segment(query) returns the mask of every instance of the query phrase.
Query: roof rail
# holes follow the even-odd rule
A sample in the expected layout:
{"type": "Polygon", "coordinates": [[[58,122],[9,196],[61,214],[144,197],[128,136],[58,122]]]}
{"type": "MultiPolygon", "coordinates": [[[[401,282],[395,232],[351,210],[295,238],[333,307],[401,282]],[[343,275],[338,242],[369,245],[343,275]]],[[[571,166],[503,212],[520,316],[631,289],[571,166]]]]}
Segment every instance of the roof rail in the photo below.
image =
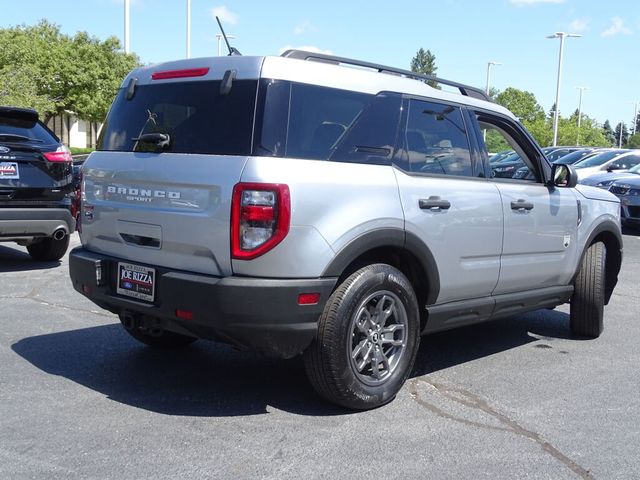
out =
{"type": "Polygon", "coordinates": [[[434,81],[441,84],[457,88],[461,94],[467,96],[487,101],[492,101],[485,91],[479,88],[444,79],[431,75],[422,74],[406,70],[363,61],[330,55],[300,50],[291,49],[284,52],[281,56],[283,57],[334,64],[338,65],[341,64],[369,68],[381,73],[385,73],[398,75],[422,81],[434,81]]]}

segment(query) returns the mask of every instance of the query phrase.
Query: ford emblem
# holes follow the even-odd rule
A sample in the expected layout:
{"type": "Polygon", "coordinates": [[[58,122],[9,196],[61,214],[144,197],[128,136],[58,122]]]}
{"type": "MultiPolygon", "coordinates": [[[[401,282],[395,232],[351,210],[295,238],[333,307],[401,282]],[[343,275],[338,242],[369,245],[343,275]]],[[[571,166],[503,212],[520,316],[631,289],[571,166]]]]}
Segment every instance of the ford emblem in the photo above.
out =
{"type": "Polygon", "coordinates": [[[0,146],[0,153],[8,153],[12,150],[10,148],[2,146],[0,146]]]}

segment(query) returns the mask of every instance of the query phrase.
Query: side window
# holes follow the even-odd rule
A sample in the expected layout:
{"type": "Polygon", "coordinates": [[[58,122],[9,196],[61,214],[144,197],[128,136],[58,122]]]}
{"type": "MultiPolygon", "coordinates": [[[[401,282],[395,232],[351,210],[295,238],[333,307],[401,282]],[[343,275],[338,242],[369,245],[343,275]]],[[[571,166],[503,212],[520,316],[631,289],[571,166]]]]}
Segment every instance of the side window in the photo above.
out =
{"type": "Polygon", "coordinates": [[[640,163],[640,155],[628,155],[613,162],[609,165],[609,169],[612,170],[628,169],[633,167],[640,163]]]}
{"type": "Polygon", "coordinates": [[[411,172],[467,176],[472,176],[472,167],[467,134],[461,110],[457,107],[433,102],[411,99],[408,104],[407,121],[402,133],[401,143],[402,147],[396,158],[396,163],[399,167],[411,172]]]}
{"type": "Polygon", "coordinates": [[[481,138],[484,144],[483,149],[483,154],[487,163],[489,163],[489,158],[496,153],[506,150],[512,150],[510,154],[490,164],[491,171],[488,176],[495,178],[511,179],[520,181],[537,182],[539,173],[532,158],[534,154],[529,144],[520,137],[520,133],[505,120],[482,113],[476,113],[479,128],[482,134],[481,138]]]}
{"type": "Polygon", "coordinates": [[[371,98],[368,104],[345,133],[331,156],[329,160],[374,164],[390,164],[395,144],[402,104],[402,98],[399,94],[387,93],[382,93],[371,98]]]}

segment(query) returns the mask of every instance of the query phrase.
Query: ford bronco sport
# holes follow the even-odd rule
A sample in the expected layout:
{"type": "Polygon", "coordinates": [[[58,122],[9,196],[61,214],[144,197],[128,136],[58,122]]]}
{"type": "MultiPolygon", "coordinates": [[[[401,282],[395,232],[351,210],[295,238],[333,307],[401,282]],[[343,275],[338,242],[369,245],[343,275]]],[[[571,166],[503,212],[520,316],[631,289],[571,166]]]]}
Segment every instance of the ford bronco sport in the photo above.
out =
{"type": "Polygon", "coordinates": [[[203,337],[285,358],[303,354],[309,379],[317,391],[328,400],[353,409],[373,408],[392,400],[412,370],[420,335],[571,302],[570,328],[578,336],[597,337],[603,329],[603,310],[616,284],[622,253],[618,199],[608,192],[576,184],[575,171],[568,165],[551,166],[531,136],[509,111],[490,102],[481,90],[437,78],[458,93],[434,89],[424,82],[434,78],[371,63],[290,50],[279,57],[223,57],[185,60],[135,69],[124,81],[101,132],[98,148],[83,165],[81,245],[70,253],[70,273],[74,288],[100,306],[117,314],[126,330],[139,341],[155,347],[181,347],[203,337]],[[492,178],[483,131],[504,138],[534,174],[528,179],[492,178]]]}

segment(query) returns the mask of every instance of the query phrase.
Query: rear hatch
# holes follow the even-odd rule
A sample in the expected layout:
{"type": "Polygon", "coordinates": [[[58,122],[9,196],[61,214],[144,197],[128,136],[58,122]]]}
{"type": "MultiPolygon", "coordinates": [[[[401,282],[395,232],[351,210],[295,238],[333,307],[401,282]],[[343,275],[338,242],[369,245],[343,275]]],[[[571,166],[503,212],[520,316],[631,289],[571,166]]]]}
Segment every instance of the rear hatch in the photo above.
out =
{"type": "Polygon", "coordinates": [[[37,113],[31,110],[8,107],[0,107],[0,208],[51,207],[59,207],[73,187],[71,156],[55,135],[45,125],[38,121],[37,113]]]}
{"type": "Polygon", "coordinates": [[[257,88],[261,59],[253,57],[223,57],[216,59],[197,59],[147,67],[132,72],[122,84],[98,139],[98,150],[90,155],[83,167],[83,210],[81,218],[81,236],[84,246],[90,250],[139,263],[180,270],[225,276],[231,273],[230,250],[230,215],[233,186],[239,181],[252,144],[257,88]]]}

